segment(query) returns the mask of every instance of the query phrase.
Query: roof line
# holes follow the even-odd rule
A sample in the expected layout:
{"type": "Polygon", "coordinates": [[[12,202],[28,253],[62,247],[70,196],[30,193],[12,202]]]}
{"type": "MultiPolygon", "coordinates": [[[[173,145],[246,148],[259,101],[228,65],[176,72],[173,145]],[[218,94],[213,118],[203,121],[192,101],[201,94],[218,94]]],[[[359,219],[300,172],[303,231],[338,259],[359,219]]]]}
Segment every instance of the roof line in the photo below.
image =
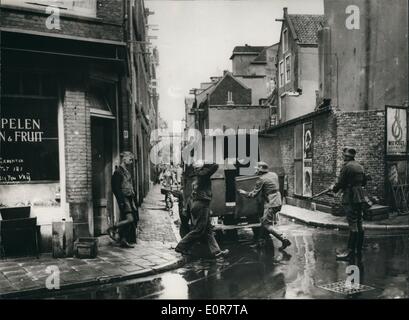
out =
{"type": "MultiPolygon", "coordinates": [[[[287,14],[287,18],[285,15],[284,18],[286,20],[287,20],[289,26],[293,36],[294,40],[298,40],[299,38],[298,39],[298,34],[296,33],[295,28],[292,22],[289,14],[287,14]]],[[[281,43],[281,38],[280,41],[281,43]]]]}

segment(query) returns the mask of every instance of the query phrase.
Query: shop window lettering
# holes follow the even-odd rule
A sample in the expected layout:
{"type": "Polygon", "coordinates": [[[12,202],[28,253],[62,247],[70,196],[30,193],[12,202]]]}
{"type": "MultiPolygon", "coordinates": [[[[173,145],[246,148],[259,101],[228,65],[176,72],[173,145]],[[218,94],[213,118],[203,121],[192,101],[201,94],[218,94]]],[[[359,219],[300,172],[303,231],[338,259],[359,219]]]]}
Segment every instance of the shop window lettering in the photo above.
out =
{"type": "Polygon", "coordinates": [[[27,182],[31,181],[31,176],[29,172],[25,168],[23,159],[4,159],[0,158],[0,182],[9,183],[16,182],[20,182],[24,181],[27,182]]]}
{"type": "Polygon", "coordinates": [[[19,142],[38,143],[43,141],[44,132],[41,129],[41,123],[40,119],[30,119],[8,118],[2,118],[0,122],[0,142],[19,142]]]}

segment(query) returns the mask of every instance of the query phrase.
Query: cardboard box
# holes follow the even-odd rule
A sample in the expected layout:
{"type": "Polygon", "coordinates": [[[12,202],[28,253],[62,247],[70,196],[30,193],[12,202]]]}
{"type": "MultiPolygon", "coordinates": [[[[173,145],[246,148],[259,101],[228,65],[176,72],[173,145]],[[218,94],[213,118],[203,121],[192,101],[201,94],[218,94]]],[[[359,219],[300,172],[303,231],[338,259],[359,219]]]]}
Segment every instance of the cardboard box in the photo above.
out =
{"type": "Polygon", "coordinates": [[[98,253],[98,239],[96,238],[79,238],[75,241],[74,246],[74,253],[76,258],[83,259],[93,259],[97,257],[98,253]]]}

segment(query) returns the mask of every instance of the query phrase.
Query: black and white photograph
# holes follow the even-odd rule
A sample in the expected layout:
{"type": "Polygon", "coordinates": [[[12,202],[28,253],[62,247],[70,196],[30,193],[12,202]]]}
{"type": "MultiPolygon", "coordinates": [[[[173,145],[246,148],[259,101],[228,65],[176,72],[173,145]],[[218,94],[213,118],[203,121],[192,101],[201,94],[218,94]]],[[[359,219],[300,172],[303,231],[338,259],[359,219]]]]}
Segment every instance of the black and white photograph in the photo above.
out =
{"type": "Polygon", "coordinates": [[[155,317],[205,318],[211,315],[247,316],[254,313],[247,300],[274,300],[407,300],[409,296],[409,154],[408,142],[409,113],[409,0],[4,0],[0,2],[0,300],[154,300],[159,303],[155,317]],[[201,307],[180,307],[181,301],[212,301],[201,307]]]}

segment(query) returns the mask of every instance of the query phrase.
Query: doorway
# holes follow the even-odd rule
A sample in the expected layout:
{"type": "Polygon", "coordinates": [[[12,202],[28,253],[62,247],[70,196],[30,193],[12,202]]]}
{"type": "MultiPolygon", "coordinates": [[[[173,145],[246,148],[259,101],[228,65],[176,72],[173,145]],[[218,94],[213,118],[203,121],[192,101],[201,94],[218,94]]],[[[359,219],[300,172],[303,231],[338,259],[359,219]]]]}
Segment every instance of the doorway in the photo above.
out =
{"type": "Polygon", "coordinates": [[[106,233],[109,226],[113,220],[113,199],[111,185],[111,181],[113,162],[113,120],[95,117],[91,117],[91,135],[92,157],[92,182],[93,204],[94,236],[99,236],[106,233]]]}

